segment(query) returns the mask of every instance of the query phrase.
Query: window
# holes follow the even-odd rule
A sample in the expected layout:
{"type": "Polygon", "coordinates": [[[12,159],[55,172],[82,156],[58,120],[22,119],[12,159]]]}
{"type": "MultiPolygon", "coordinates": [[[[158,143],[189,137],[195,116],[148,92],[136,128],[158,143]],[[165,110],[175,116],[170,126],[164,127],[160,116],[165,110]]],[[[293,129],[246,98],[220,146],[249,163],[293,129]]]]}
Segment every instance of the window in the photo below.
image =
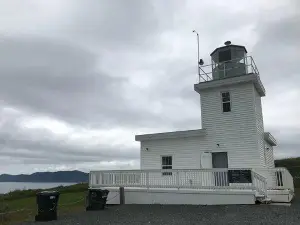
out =
{"type": "MultiPolygon", "coordinates": [[[[162,156],[162,167],[163,171],[165,169],[172,169],[172,156],[162,156]]],[[[162,172],[162,175],[172,175],[172,172],[162,172]]]]}
{"type": "Polygon", "coordinates": [[[230,61],[231,59],[231,51],[229,48],[228,50],[222,51],[219,52],[219,62],[221,62],[230,61]]]}
{"type": "Polygon", "coordinates": [[[230,94],[229,92],[223,92],[221,93],[222,101],[222,106],[223,112],[229,112],[231,111],[231,107],[230,94]]]}

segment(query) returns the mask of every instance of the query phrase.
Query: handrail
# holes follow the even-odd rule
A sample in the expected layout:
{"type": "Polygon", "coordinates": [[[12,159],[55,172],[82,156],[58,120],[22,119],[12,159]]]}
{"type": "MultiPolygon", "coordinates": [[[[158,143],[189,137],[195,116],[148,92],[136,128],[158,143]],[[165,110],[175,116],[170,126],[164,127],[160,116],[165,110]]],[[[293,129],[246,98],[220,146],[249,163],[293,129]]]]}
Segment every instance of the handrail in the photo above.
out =
{"type": "Polygon", "coordinates": [[[266,178],[262,176],[254,171],[252,171],[252,177],[253,181],[252,179],[253,188],[261,194],[265,196],[266,198],[267,194],[267,182],[266,178]]]}
{"type": "Polygon", "coordinates": [[[159,169],[141,170],[117,170],[95,171],[91,171],[89,175],[89,188],[114,187],[127,187],[150,188],[174,188],[178,189],[182,188],[193,189],[229,190],[238,189],[252,190],[264,197],[267,197],[268,190],[289,190],[294,193],[294,187],[293,178],[286,168],[216,168],[205,168],[201,169],[167,169],[163,170],[159,169]],[[251,179],[250,183],[236,183],[231,180],[229,172],[232,170],[251,170],[251,179]]]}
{"type": "MultiPolygon", "coordinates": [[[[165,170],[178,171],[220,171],[237,170],[251,170],[254,168],[203,168],[199,169],[167,169],[165,170]]],[[[91,170],[90,173],[97,172],[115,172],[119,173],[128,172],[160,172],[163,170],[161,169],[135,169],[131,170],[91,170]]]]}
{"type": "Polygon", "coordinates": [[[248,56],[251,58],[251,62],[253,62],[255,69],[256,73],[259,74],[258,68],[257,67],[255,61],[254,61],[252,56],[248,56]]]}
{"type": "Polygon", "coordinates": [[[292,190],[290,191],[294,192],[294,185],[293,178],[289,171],[286,168],[282,167],[277,167],[275,168],[255,168],[254,171],[259,174],[263,176],[267,179],[267,187],[268,189],[277,190],[292,190]]]}
{"type": "MultiPolygon", "coordinates": [[[[124,170],[92,171],[90,173],[90,182],[89,184],[90,188],[97,187],[134,187],[157,188],[179,188],[206,189],[223,189],[227,190],[232,189],[244,189],[253,190],[253,181],[249,183],[230,183],[229,174],[229,170],[241,170],[241,167],[236,169],[230,168],[214,168],[212,169],[170,169],[162,170],[158,169],[146,170],[130,170],[122,171],[124,170]]],[[[256,179],[261,180],[259,174],[256,179]]],[[[244,168],[242,170],[249,170],[244,168]]]]}
{"type": "Polygon", "coordinates": [[[253,73],[259,75],[259,72],[254,60],[252,56],[245,56],[247,57],[237,58],[221,62],[214,62],[210,64],[199,66],[199,83],[204,82],[206,82],[217,79],[217,80],[225,78],[234,76],[245,75],[253,73]],[[237,71],[242,68],[241,65],[244,65],[245,69],[244,73],[232,75],[228,75],[228,71],[233,70],[237,71]],[[213,78],[213,73],[223,72],[222,78],[213,78]],[[228,64],[231,63],[229,67],[226,68],[227,63],[228,64]]]}

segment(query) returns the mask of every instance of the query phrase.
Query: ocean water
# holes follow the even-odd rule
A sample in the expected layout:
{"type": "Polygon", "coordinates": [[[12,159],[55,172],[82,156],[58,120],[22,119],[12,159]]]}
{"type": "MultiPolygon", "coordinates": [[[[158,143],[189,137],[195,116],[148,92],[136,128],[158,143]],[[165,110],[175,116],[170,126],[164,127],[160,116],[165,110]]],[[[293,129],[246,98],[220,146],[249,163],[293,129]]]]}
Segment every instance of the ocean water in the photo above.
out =
{"type": "Polygon", "coordinates": [[[75,184],[76,183],[36,183],[18,182],[0,182],[0,194],[2,194],[15,190],[40,189],[45,189],[55,187],[62,185],[63,186],[67,186],[75,184]]]}

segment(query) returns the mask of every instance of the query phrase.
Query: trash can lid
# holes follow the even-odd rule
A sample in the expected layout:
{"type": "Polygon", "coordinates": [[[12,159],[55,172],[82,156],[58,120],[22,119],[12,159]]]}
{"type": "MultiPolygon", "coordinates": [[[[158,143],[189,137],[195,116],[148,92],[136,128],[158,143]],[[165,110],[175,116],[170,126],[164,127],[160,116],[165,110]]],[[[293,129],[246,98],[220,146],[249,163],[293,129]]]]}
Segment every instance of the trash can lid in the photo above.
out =
{"type": "Polygon", "coordinates": [[[42,191],[36,194],[41,195],[48,195],[46,196],[55,195],[59,195],[59,192],[57,191],[42,191]]]}

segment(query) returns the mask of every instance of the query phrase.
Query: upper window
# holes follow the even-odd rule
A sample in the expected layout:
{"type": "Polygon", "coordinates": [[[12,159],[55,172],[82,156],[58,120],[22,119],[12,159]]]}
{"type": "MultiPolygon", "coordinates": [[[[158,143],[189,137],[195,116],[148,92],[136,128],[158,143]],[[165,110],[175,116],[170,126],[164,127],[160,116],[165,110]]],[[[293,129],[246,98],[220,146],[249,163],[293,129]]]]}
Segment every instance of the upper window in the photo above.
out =
{"type": "Polygon", "coordinates": [[[230,93],[228,92],[223,92],[221,93],[222,101],[222,106],[223,112],[230,112],[231,110],[231,104],[230,93]]]}
{"type": "MultiPolygon", "coordinates": [[[[172,169],[172,156],[162,156],[162,167],[163,171],[165,169],[172,169]]],[[[172,175],[172,172],[162,172],[162,175],[172,175]]]]}
{"type": "Polygon", "coordinates": [[[222,51],[219,52],[219,62],[230,61],[231,59],[231,51],[229,48],[228,50],[222,51]]]}

